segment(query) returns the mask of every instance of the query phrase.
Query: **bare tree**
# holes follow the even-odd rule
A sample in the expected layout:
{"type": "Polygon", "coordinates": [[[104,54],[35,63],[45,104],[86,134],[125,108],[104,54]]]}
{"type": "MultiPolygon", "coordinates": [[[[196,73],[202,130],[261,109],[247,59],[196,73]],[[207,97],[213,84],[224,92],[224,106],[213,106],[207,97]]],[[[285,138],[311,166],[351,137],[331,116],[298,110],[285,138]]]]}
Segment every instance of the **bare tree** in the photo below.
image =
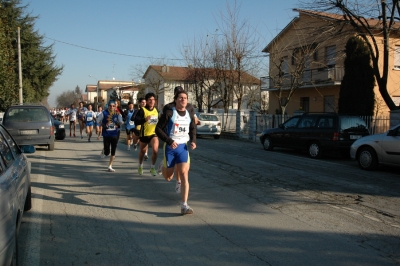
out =
{"type": "Polygon", "coordinates": [[[78,105],[77,104],[75,91],[71,91],[73,90],[64,92],[57,96],[56,101],[56,105],[58,108],[67,107],[68,107],[72,104],[78,105]]]}
{"type": "MultiPolygon", "coordinates": [[[[306,8],[317,11],[324,11],[342,15],[337,18],[337,22],[342,24],[351,25],[351,29],[353,33],[361,37],[365,42],[370,50],[374,75],[378,85],[381,96],[390,110],[398,109],[388,92],[387,86],[389,69],[389,56],[391,39],[398,38],[399,21],[398,23],[400,11],[399,0],[380,0],[375,1],[365,0],[316,0],[306,5],[306,8]],[[384,41],[382,46],[381,39],[384,41]]],[[[335,28],[338,34],[343,32],[344,27],[340,26],[335,28]]]]}
{"type": "Polygon", "coordinates": [[[224,54],[225,56],[227,70],[229,70],[229,87],[231,88],[237,102],[238,110],[242,109],[243,98],[246,93],[243,84],[243,78],[242,74],[245,72],[250,73],[254,72],[258,65],[256,62],[254,55],[259,52],[259,40],[256,28],[251,27],[248,20],[240,20],[240,6],[237,5],[235,1],[232,7],[227,3],[227,15],[220,11],[220,16],[223,21],[218,24],[225,42],[224,48],[226,49],[224,54]]]}
{"type": "Polygon", "coordinates": [[[319,44],[313,42],[309,43],[310,41],[316,41],[312,37],[315,33],[311,33],[309,28],[297,28],[295,24],[295,36],[283,36],[284,40],[278,36],[267,46],[266,50],[270,55],[269,86],[275,89],[272,94],[279,100],[280,111],[284,115],[286,111],[286,108],[295,92],[307,82],[309,82],[309,78],[308,78],[310,66],[318,62],[313,62],[314,54],[318,49],[319,44]]]}

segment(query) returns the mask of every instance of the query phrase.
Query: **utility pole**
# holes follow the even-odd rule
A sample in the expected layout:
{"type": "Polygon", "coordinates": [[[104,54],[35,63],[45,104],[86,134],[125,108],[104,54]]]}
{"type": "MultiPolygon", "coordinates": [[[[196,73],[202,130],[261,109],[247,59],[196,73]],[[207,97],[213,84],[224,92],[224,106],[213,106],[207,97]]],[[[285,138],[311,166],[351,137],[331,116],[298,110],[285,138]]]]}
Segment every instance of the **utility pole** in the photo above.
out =
{"type": "Polygon", "coordinates": [[[23,103],[23,96],[22,79],[22,71],[21,56],[21,52],[20,35],[20,27],[17,28],[18,36],[18,52],[19,76],[19,104],[22,105],[23,103]]]}

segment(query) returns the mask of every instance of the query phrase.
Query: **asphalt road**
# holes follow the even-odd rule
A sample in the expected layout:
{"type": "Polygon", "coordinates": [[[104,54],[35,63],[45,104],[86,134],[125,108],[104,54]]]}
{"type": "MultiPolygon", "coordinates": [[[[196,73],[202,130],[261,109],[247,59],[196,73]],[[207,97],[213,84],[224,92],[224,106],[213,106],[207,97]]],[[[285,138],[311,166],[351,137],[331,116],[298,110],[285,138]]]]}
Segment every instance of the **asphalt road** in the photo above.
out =
{"type": "Polygon", "coordinates": [[[151,177],[149,170],[150,164],[146,162],[144,176],[137,175],[137,152],[127,150],[121,139],[114,165],[115,173],[107,173],[107,159],[100,159],[101,141],[88,142],[84,139],[67,137],[64,141],[57,141],[53,152],[38,148],[36,152],[28,156],[32,163],[32,179],[33,209],[24,215],[19,237],[20,249],[19,257],[22,265],[263,265],[400,265],[400,169],[384,168],[374,172],[363,171],[351,160],[333,156],[319,160],[312,160],[304,154],[286,150],[264,151],[260,143],[223,139],[199,138],[197,149],[191,152],[190,188],[189,203],[195,213],[191,215],[180,216],[180,196],[174,192],[175,182],[166,182],[161,176],[151,177]]]}

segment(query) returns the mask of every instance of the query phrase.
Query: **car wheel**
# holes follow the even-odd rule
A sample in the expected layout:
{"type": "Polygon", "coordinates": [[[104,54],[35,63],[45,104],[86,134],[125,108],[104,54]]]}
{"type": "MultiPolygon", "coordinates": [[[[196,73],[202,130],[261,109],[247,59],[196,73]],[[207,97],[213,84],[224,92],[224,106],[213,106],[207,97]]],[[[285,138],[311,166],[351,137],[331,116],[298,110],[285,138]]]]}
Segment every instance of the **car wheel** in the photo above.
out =
{"type": "Polygon", "coordinates": [[[220,137],[220,135],[213,135],[214,139],[219,139],[220,137]]]}
{"type": "Polygon", "coordinates": [[[53,151],[54,149],[54,143],[52,143],[48,145],[48,149],[49,151],[53,151]]]}
{"type": "Polygon", "coordinates": [[[315,141],[314,141],[310,143],[308,150],[309,154],[311,158],[317,159],[322,157],[322,151],[321,147],[319,143],[315,141]]]}
{"type": "Polygon", "coordinates": [[[28,192],[26,198],[24,206],[24,211],[29,211],[32,207],[31,186],[29,186],[28,192]]]}
{"type": "Polygon", "coordinates": [[[272,148],[274,148],[270,137],[268,136],[267,135],[264,139],[263,144],[264,149],[270,151],[274,149],[272,148]]]}
{"type": "Polygon", "coordinates": [[[370,147],[361,147],[359,152],[358,159],[358,163],[360,167],[361,168],[365,170],[373,170],[377,168],[378,164],[378,159],[376,154],[374,150],[370,147]]]}
{"type": "Polygon", "coordinates": [[[12,259],[10,265],[11,266],[17,266],[18,264],[18,243],[17,230],[15,230],[14,237],[14,245],[12,259]]]}

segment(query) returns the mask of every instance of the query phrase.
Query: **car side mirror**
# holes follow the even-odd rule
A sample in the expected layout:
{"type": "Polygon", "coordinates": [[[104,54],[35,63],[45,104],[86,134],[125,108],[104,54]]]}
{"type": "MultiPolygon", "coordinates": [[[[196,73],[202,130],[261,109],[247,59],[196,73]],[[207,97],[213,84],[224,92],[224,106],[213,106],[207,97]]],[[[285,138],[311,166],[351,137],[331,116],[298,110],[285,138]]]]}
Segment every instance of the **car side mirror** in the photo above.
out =
{"type": "Polygon", "coordinates": [[[30,145],[24,145],[20,147],[22,152],[23,153],[27,153],[27,154],[31,153],[35,153],[36,150],[34,146],[30,145]]]}

